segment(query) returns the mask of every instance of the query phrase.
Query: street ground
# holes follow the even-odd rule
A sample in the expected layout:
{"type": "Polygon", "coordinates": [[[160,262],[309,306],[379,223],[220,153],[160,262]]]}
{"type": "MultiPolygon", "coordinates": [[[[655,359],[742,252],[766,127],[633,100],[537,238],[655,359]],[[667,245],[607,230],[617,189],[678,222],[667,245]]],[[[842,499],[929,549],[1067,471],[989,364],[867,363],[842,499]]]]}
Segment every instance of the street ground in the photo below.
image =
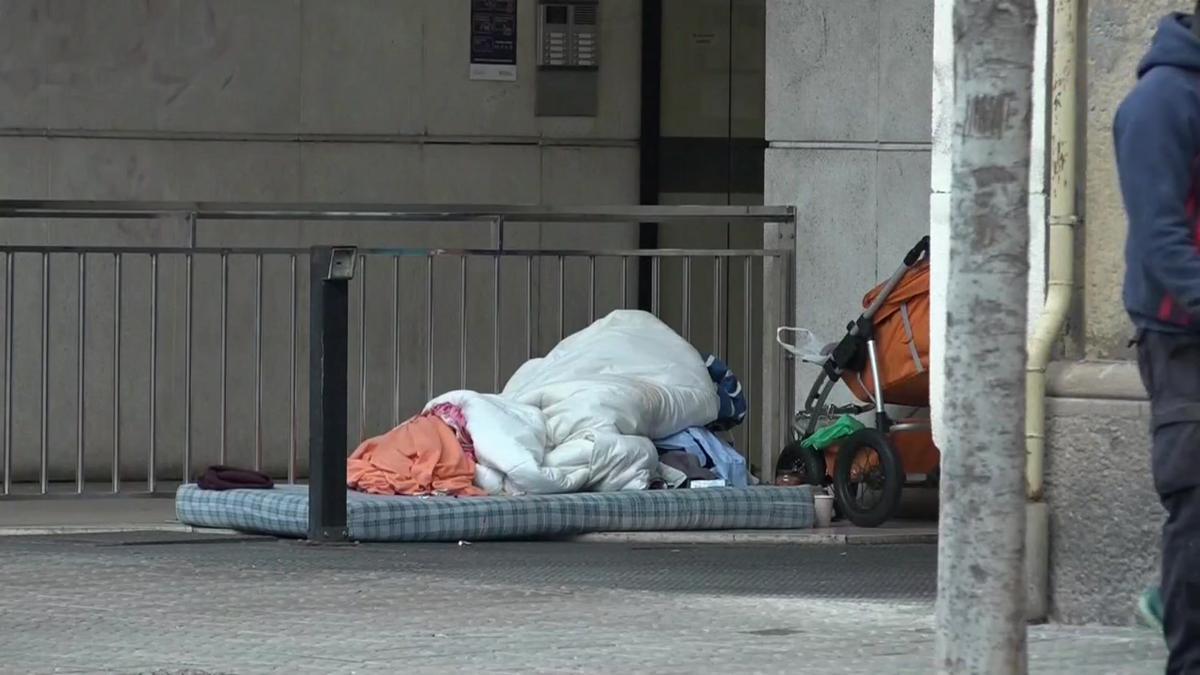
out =
{"type": "MultiPolygon", "coordinates": [[[[0,673],[115,673],[620,672],[930,673],[936,554],[934,545],[707,545],[641,542],[476,543],[469,545],[364,545],[328,549],[264,538],[159,531],[0,538],[0,673]]],[[[1162,641],[1145,629],[1031,627],[1031,671],[1049,673],[1161,673],[1162,641]]]]}

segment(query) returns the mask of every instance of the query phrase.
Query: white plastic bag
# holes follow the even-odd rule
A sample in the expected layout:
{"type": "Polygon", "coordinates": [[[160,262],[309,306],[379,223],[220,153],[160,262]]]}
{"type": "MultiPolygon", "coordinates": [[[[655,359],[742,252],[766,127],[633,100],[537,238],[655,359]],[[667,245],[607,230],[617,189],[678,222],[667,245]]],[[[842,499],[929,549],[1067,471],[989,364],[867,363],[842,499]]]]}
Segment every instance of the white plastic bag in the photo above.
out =
{"type": "Polygon", "coordinates": [[[779,345],[788,352],[796,356],[801,360],[809,363],[820,364],[827,360],[829,343],[819,339],[813,332],[805,328],[791,327],[779,327],[776,333],[776,340],[779,345]],[[795,336],[789,342],[788,335],[795,336]]]}

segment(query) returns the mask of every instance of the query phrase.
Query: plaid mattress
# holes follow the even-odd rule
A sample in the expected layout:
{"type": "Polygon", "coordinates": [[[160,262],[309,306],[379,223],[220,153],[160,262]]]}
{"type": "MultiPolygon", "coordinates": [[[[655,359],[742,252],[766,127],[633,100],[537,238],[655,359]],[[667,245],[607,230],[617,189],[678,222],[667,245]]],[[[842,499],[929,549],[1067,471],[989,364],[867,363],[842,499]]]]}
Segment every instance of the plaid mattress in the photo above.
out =
{"type": "MultiPolygon", "coordinates": [[[[589,493],[514,497],[430,498],[373,496],[351,491],[348,497],[348,526],[351,538],[360,541],[442,541],[544,538],[593,532],[746,529],[805,529],[813,526],[813,497],[808,487],[765,487],[589,493]]],[[[307,535],[308,499],[306,486],[284,486],[271,490],[206,491],[187,484],[177,491],[176,507],[179,520],[188,525],[301,538],[307,535]]]]}

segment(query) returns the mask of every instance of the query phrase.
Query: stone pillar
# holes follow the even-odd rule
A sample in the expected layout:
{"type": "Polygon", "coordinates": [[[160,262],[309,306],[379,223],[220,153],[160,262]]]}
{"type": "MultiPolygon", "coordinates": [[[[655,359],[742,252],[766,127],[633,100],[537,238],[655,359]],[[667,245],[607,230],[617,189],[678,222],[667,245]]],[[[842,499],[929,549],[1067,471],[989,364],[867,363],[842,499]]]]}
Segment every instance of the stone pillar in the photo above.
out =
{"type": "MultiPolygon", "coordinates": [[[[862,296],[883,276],[891,273],[914,243],[929,231],[930,109],[933,0],[768,0],[766,52],[766,204],[796,204],[799,216],[796,243],[797,322],[832,342],[861,309],[862,296]]],[[[814,374],[802,369],[797,379],[797,389],[806,392],[814,374]]]]}

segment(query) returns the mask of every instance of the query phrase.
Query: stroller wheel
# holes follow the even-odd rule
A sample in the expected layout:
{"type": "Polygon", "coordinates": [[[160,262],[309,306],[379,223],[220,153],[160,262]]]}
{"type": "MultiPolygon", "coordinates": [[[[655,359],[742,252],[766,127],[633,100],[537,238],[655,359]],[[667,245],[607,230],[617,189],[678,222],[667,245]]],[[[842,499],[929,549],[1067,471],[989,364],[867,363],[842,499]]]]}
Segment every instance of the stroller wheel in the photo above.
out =
{"type": "Polygon", "coordinates": [[[820,486],[825,484],[826,478],[826,465],[824,453],[801,447],[801,441],[793,441],[783,449],[777,461],[775,475],[777,479],[786,474],[796,474],[798,484],[820,486]]]}
{"type": "Polygon", "coordinates": [[[837,455],[833,484],[836,503],[844,515],[855,525],[862,527],[876,527],[887,521],[898,507],[905,476],[900,458],[886,436],[875,429],[868,428],[857,432],[842,444],[837,455]]]}

